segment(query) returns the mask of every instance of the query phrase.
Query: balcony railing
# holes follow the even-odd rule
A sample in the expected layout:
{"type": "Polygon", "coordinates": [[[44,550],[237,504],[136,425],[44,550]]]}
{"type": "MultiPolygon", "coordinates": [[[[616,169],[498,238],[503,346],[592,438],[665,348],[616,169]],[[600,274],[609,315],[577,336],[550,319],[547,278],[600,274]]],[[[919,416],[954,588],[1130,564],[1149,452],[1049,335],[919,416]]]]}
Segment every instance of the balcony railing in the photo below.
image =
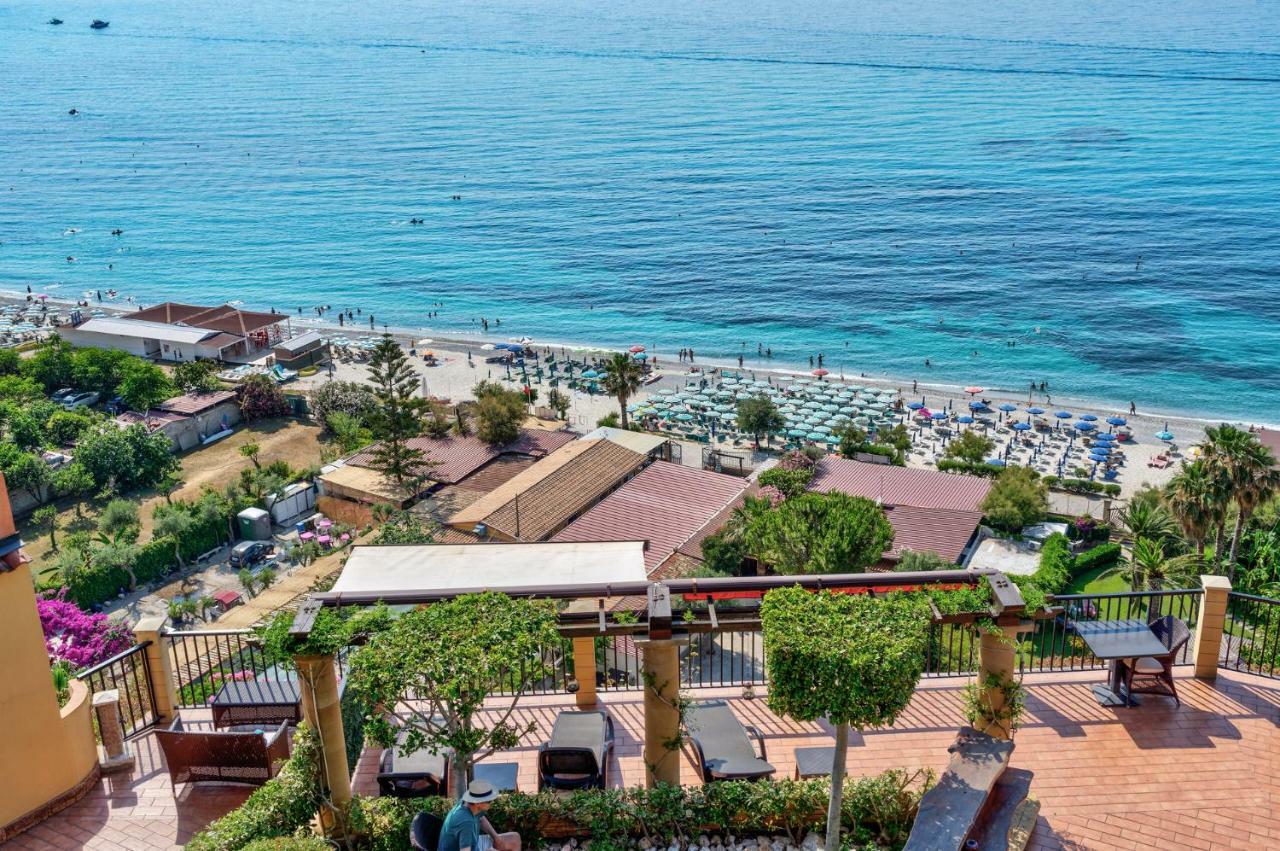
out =
{"type": "MultiPolygon", "coordinates": [[[[170,655],[179,707],[186,708],[205,706],[227,680],[254,680],[283,681],[293,679],[295,675],[290,661],[276,658],[258,642],[253,630],[208,630],[172,631],[164,634],[170,655]]],[[[337,654],[340,671],[345,674],[346,662],[350,648],[345,648],[337,654]]]]}
{"type": "Polygon", "coordinates": [[[1228,603],[1220,664],[1230,669],[1273,678],[1280,678],[1280,600],[1233,592],[1228,595],[1228,603]]]}
{"type": "Polygon", "coordinates": [[[139,644],[98,664],[80,671],[76,676],[87,684],[90,695],[113,689],[119,692],[119,709],[125,737],[130,737],[154,724],[158,715],[151,687],[150,667],[145,650],[152,643],[148,641],[139,644]]]}

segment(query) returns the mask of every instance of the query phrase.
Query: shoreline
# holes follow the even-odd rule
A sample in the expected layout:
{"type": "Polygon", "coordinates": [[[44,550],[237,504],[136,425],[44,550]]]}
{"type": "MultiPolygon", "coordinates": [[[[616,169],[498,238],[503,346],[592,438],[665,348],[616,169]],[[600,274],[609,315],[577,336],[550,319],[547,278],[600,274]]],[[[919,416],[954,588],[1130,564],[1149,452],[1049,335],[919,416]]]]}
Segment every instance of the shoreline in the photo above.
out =
{"type": "MultiPolygon", "coordinates": [[[[1139,406],[1137,415],[1130,415],[1125,406],[1068,395],[1055,396],[1051,390],[1047,394],[1036,391],[1031,403],[1044,407],[1103,416],[1117,415],[1130,420],[1131,424],[1155,422],[1159,426],[1167,420],[1170,429],[1176,431],[1176,425],[1201,435],[1206,427],[1220,423],[1232,423],[1243,427],[1256,426],[1280,429],[1280,424],[1200,413],[1155,411],[1139,406]],[[1051,403],[1046,401],[1046,395],[1057,400],[1051,403]]],[[[431,348],[465,357],[468,349],[479,350],[482,345],[509,341],[503,334],[461,335],[424,328],[388,324],[372,329],[353,323],[341,324],[322,317],[281,313],[281,317],[302,328],[360,337],[379,337],[386,332],[411,346],[419,339],[431,339],[431,348]]],[[[849,374],[837,369],[828,373],[827,380],[863,384],[900,392],[904,399],[938,397],[945,403],[964,403],[979,397],[997,404],[1008,402],[1022,406],[1028,404],[1028,391],[988,386],[975,396],[965,393],[963,386],[939,382],[917,382],[918,390],[910,390],[914,379],[898,379],[891,376],[860,373],[849,374]]],[[[745,359],[742,368],[733,360],[699,357],[694,364],[704,370],[721,369],[782,378],[811,377],[811,371],[803,366],[791,367],[745,359]]],[[[670,379],[687,376],[689,364],[679,361],[678,354],[649,350],[649,354],[658,356],[661,381],[641,388],[641,397],[670,379]]],[[[616,352],[621,349],[598,345],[534,338],[533,348],[563,349],[583,354],[616,352]]],[[[89,310],[126,314],[140,308],[144,304],[113,301],[90,302],[89,310]]],[[[28,304],[25,293],[0,288],[0,304],[28,304]]],[[[46,303],[61,310],[76,309],[76,300],[50,295],[46,303]]]]}

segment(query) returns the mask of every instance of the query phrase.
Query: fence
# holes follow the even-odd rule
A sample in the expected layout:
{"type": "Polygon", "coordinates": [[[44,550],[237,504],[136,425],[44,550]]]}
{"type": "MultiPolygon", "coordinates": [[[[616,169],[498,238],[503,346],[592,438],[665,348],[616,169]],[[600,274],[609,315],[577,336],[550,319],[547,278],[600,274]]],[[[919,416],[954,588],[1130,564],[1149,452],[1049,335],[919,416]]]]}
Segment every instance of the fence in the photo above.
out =
{"type": "MultiPolygon", "coordinates": [[[[179,708],[205,707],[224,682],[231,680],[285,681],[294,679],[295,674],[290,660],[277,659],[258,642],[252,630],[196,630],[165,633],[172,665],[179,708]]],[[[349,648],[345,648],[337,654],[340,673],[345,674],[349,648]]]]}
{"type": "Polygon", "coordinates": [[[1229,594],[1220,665],[1230,669],[1272,678],[1280,678],[1280,600],[1233,592],[1229,594]]]}
{"type": "Polygon", "coordinates": [[[130,737],[152,725],[157,719],[156,705],[151,688],[150,668],[145,650],[152,643],[148,641],[137,645],[98,664],[82,670],[77,675],[86,685],[91,694],[114,689],[120,694],[119,709],[125,737],[130,737]]]}

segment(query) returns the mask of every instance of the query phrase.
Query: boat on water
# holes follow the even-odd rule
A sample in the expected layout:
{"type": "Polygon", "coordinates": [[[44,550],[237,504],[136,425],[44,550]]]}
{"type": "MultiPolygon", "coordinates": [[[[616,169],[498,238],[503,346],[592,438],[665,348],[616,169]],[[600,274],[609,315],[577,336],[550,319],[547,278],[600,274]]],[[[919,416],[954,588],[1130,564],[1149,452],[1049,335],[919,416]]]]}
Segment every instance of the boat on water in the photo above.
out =
{"type": "Polygon", "coordinates": [[[55,26],[63,24],[64,22],[63,20],[55,17],[56,18],[51,18],[48,22],[49,25],[53,25],[55,26]]]}
{"type": "Polygon", "coordinates": [[[109,22],[97,19],[95,19],[90,25],[92,29],[104,29],[109,26],[109,22]]]}

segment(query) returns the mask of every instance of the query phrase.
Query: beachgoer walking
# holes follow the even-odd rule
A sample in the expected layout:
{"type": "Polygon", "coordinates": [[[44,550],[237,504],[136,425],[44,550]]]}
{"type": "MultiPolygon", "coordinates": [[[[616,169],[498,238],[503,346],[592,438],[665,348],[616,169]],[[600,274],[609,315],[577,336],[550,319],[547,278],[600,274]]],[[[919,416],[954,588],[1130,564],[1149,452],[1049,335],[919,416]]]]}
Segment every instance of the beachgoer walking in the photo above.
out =
{"type": "Polygon", "coordinates": [[[1129,408],[1130,415],[1136,415],[1136,404],[1131,400],[1129,408]]]}
{"type": "Polygon", "coordinates": [[[819,367],[823,367],[824,356],[822,353],[818,353],[817,359],[817,363],[819,367]]]}
{"type": "Polygon", "coordinates": [[[738,364],[740,368],[742,368],[744,364],[744,359],[741,353],[738,357],[738,364]]]}
{"type": "Polygon", "coordinates": [[[913,380],[913,393],[917,392],[918,388],[918,382],[917,380],[913,380]]]}
{"type": "Polygon", "coordinates": [[[810,355],[808,359],[809,365],[812,368],[814,365],[814,356],[810,355]]]}
{"type": "Polygon", "coordinates": [[[375,319],[373,314],[371,314],[369,318],[370,328],[373,329],[375,323],[375,319]]]}
{"type": "Polygon", "coordinates": [[[771,359],[772,355],[772,352],[771,348],[766,348],[765,352],[766,358],[771,359]]]}
{"type": "Polygon", "coordinates": [[[691,347],[688,351],[689,363],[693,363],[695,359],[695,352],[691,347]]]}

